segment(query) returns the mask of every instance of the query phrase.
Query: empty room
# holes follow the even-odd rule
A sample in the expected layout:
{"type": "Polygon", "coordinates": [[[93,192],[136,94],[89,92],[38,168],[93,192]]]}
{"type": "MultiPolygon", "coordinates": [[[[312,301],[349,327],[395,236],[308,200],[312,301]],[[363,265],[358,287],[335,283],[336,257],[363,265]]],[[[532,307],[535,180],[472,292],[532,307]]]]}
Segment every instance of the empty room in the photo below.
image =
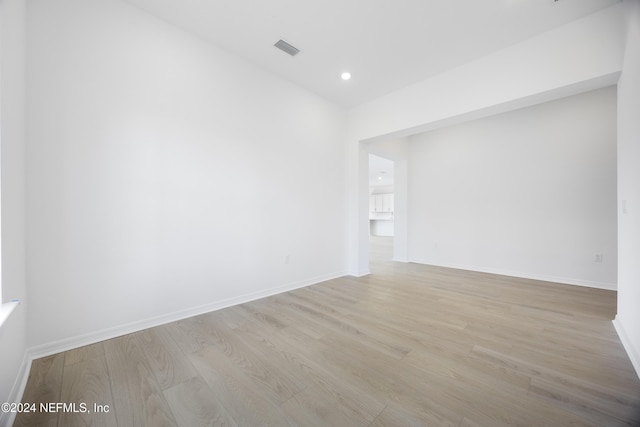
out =
{"type": "Polygon", "coordinates": [[[640,426],[640,9],[638,0],[345,1],[109,0],[0,0],[0,260],[0,426],[284,426],[640,426]],[[371,202],[371,157],[392,166],[387,187],[376,190],[381,206],[371,202]]]}

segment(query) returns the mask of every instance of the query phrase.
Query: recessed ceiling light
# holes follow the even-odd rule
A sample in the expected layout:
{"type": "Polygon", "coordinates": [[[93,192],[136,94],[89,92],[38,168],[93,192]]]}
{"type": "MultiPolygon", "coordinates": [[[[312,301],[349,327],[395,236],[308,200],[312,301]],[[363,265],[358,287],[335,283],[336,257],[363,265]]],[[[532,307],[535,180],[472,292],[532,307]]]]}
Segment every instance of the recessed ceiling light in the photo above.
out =
{"type": "Polygon", "coordinates": [[[343,72],[341,75],[341,78],[344,80],[349,80],[351,77],[351,73],[347,72],[343,72]]]}

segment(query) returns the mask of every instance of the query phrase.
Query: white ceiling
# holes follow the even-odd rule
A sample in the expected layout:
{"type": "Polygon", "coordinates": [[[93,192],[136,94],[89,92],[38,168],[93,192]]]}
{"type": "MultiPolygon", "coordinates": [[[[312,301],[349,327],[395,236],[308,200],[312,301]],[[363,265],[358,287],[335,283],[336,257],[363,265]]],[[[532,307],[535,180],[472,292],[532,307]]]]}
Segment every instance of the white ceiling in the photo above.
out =
{"type": "Polygon", "coordinates": [[[619,2],[618,0],[302,0],[125,0],[171,23],[197,34],[216,45],[345,107],[355,106],[526,39],[619,2]],[[280,37],[302,50],[297,56],[291,57],[272,46],[280,37]],[[350,81],[342,81],[339,76],[346,69],[354,75],[350,81]]]}
{"type": "Polygon", "coordinates": [[[369,154],[369,183],[370,187],[386,186],[390,186],[394,184],[394,162],[390,160],[371,154],[369,154]]]}

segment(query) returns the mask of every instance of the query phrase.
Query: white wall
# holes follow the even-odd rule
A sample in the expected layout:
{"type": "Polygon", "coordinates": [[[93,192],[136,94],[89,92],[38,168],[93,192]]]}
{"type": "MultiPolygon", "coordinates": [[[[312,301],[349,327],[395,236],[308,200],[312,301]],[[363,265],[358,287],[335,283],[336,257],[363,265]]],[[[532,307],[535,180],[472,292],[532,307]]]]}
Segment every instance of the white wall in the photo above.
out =
{"type": "Polygon", "coordinates": [[[616,88],[610,87],[414,136],[409,139],[409,260],[416,262],[615,289],[617,264],[616,171],[616,88]],[[603,254],[603,262],[594,262],[595,253],[603,254]]]}
{"type": "Polygon", "coordinates": [[[627,37],[623,70],[618,86],[618,191],[619,257],[618,280],[618,313],[614,324],[634,364],[636,371],[640,377],[640,311],[638,307],[640,303],[640,1],[626,1],[627,37]]]}
{"type": "MultiPolygon", "coordinates": [[[[11,401],[20,398],[22,379],[27,368],[25,356],[27,341],[27,326],[26,309],[28,305],[25,272],[24,152],[25,142],[25,2],[21,0],[0,0],[0,109],[1,183],[2,220],[1,224],[2,242],[2,302],[18,299],[22,301],[0,328],[0,402],[11,401]]],[[[0,425],[8,425],[10,414],[0,413],[0,425]]]]}
{"type": "Polygon", "coordinates": [[[344,139],[346,116],[344,110],[120,1],[78,0],[34,0],[29,3],[28,105],[28,274],[31,303],[29,312],[30,344],[39,355],[179,317],[341,275],[345,273],[345,162],[344,139]]]}
{"type": "MultiPolygon", "coordinates": [[[[394,180],[395,184],[394,201],[394,245],[393,260],[400,262],[408,262],[408,160],[406,157],[402,159],[395,160],[394,171],[394,180]]],[[[403,145],[407,146],[407,142],[403,142],[403,145]]]]}
{"type": "Polygon", "coordinates": [[[354,275],[366,274],[368,270],[368,230],[362,224],[367,222],[368,201],[362,195],[367,192],[366,175],[367,164],[362,141],[395,138],[412,135],[524,107],[615,84],[621,72],[624,40],[622,4],[619,4],[596,13],[429,79],[350,110],[348,135],[350,167],[349,171],[350,211],[349,223],[351,244],[349,270],[354,275]]]}

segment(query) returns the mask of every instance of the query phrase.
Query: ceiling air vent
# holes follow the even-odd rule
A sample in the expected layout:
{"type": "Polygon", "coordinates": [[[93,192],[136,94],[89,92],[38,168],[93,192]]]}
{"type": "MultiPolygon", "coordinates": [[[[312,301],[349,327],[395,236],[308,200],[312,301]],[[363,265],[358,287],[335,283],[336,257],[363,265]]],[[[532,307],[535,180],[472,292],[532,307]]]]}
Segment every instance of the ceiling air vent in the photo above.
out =
{"type": "Polygon", "coordinates": [[[281,39],[279,41],[274,44],[274,46],[286,53],[292,56],[293,56],[297,55],[300,51],[300,50],[287,42],[281,39]]]}

